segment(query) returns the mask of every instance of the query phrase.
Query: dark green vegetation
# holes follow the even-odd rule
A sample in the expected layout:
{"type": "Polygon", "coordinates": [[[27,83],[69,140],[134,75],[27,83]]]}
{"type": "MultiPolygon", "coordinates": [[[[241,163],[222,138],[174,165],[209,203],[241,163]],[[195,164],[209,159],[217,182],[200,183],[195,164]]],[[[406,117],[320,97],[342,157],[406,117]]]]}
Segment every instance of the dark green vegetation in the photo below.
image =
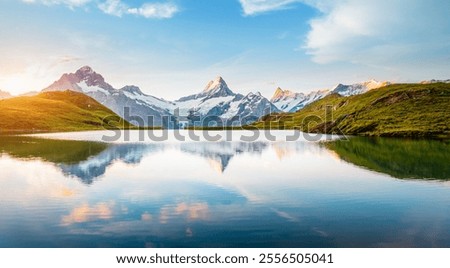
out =
{"type": "Polygon", "coordinates": [[[126,128],[134,127],[110,110],[93,99],[83,94],[71,91],[65,91],[63,92],[47,92],[31,97],[18,97],[4,100],[0,100],[0,133],[16,133],[49,132],[80,131],[90,130],[126,128]]]}
{"type": "Polygon", "coordinates": [[[351,134],[355,135],[411,137],[450,138],[450,84],[440,83],[433,84],[396,84],[372,90],[364,94],[347,97],[334,94],[328,96],[307,106],[303,109],[293,114],[272,114],[264,117],[258,122],[252,125],[254,127],[270,129],[298,129],[306,132],[319,133],[351,134]]]}
{"type": "Polygon", "coordinates": [[[29,137],[13,136],[4,136],[0,138],[0,153],[5,153],[13,157],[21,159],[40,159],[47,162],[67,164],[74,164],[86,160],[90,157],[98,154],[108,148],[108,144],[102,143],[81,141],[61,140],[57,140],[41,139],[29,137]]]}
{"type": "Polygon", "coordinates": [[[367,169],[387,174],[397,178],[406,179],[427,179],[450,180],[450,142],[446,141],[428,140],[419,140],[388,138],[353,137],[348,140],[340,140],[323,143],[326,148],[336,153],[341,159],[345,161],[367,169]]]}

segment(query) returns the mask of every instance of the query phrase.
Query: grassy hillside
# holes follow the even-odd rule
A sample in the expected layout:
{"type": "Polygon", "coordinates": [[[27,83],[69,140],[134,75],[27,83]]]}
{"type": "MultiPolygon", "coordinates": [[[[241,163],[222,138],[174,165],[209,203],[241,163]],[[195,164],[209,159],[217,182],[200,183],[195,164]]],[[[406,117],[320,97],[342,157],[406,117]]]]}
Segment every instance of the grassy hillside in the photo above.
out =
{"type": "Polygon", "coordinates": [[[353,137],[348,140],[339,140],[323,143],[323,146],[336,153],[342,160],[367,169],[387,174],[400,179],[427,179],[450,180],[450,143],[447,141],[429,140],[419,139],[418,140],[374,137],[353,137]]]}
{"type": "Polygon", "coordinates": [[[348,97],[333,94],[309,105],[303,109],[293,114],[274,114],[263,117],[260,121],[253,125],[259,128],[288,129],[299,129],[306,132],[346,134],[380,136],[423,137],[450,138],[450,84],[438,83],[434,84],[396,84],[372,90],[364,94],[348,97]]]}
{"type": "Polygon", "coordinates": [[[62,92],[47,92],[31,97],[18,97],[4,100],[0,100],[0,133],[19,133],[42,132],[55,132],[72,131],[95,130],[107,128],[127,128],[132,126],[113,112],[93,99],[83,94],[70,91],[62,92]]]}

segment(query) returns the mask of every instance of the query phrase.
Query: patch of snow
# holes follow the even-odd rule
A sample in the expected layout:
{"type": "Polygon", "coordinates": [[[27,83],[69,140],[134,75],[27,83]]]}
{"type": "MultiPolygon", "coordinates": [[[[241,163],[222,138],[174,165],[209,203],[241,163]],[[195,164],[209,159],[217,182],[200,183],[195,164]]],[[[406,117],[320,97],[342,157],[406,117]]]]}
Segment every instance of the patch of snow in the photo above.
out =
{"type": "Polygon", "coordinates": [[[159,107],[166,110],[172,110],[176,107],[174,103],[168,102],[149,95],[134,94],[135,92],[132,93],[127,91],[123,91],[123,94],[129,98],[155,107],[159,107]]]}
{"type": "Polygon", "coordinates": [[[100,92],[106,95],[110,95],[109,91],[106,90],[97,86],[88,86],[85,81],[83,81],[77,84],[79,86],[83,93],[87,94],[88,93],[93,93],[100,92]]]}
{"type": "Polygon", "coordinates": [[[237,115],[237,114],[239,110],[239,105],[240,105],[242,100],[238,101],[234,101],[229,103],[230,107],[228,108],[227,112],[222,115],[221,114],[221,118],[232,118],[237,115]]]}
{"type": "Polygon", "coordinates": [[[195,111],[200,114],[203,115],[207,114],[211,109],[221,104],[224,104],[229,102],[234,99],[234,96],[228,96],[224,97],[221,97],[205,99],[194,99],[186,101],[180,102],[176,102],[176,105],[179,110],[180,116],[185,116],[189,115],[189,111],[191,110],[195,111]]]}

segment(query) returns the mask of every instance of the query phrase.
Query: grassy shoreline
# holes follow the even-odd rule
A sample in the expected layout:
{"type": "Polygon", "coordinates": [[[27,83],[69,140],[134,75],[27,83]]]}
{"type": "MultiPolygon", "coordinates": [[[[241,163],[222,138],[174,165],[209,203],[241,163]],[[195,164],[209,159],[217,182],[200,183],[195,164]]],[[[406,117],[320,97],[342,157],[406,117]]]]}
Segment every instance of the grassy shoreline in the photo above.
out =
{"type": "MultiPolygon", "coordinates": [[[[205,127],[190,127],[186,129],[205,131],[246,130],[298,130],[306,133],[385,137],[420,138],[450,140],[450,84],[442,83],[433,84],[396,84],[372,90],[364,94],[347,97],[334,94],[312,103],[296,113],[288,113],[270,114],[263,117],[258,121],[250,125],[241,126],[205,127]]],[[[33,97],[20,97],[0,101],[0,135],[12,135],[67,132],[111,130],[161,130],[163,127],[136,127],[93,99],[83,94],[71,91],[43,93],[33,97]]]]}
{"type": "Polygon", "coordinates": [[[109,129],[133,129],[138,127],[131,124],[104,106],[93,99],[81,93],[70,91],[65,91],[61,92],[47,92],[31,97],[18,97],[4,100],[0,100],[0,135],[10,134],[11,135],[41,133],[83,131],[109,129]]]}
{"type": "Polygon", "coordinates": [[[450,139],[450,84],[441,83],[433,84],[396,84],[372,90],[364,94],[347,97],[334,94],[328,96],[307,106],[298,112],[290,114],[284,113],[267,115],[250,127],[261,129],[297,129],[308,133],[340,134],[362,136],[417,138],[450,139]]]}

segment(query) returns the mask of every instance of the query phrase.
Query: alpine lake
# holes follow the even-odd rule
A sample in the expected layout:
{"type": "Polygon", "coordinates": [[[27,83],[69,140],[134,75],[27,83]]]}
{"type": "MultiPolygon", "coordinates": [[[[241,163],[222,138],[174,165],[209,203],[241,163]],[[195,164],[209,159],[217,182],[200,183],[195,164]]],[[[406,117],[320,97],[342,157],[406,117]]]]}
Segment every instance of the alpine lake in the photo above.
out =
{"type": "Polygon", "coordinates": [[[262,134],[251,141],[242,141],[243,132],[210,132],[208,137],[222,134],[222,138],[211,140],[198,133],[199,139],[189,136],[187,130],[181,133],[187,138],[180,142],[169,130],[169,137],[163,141],[153,141],[138,131],[118,135],[105,131],[45,134],[22,136],[0,136],[0,248],[63,248],[67,247],[84,248],[96,247],[233,248],[259,247],[282,248],[301,247],[306,248],[377,247],[450,247],[450,141],[357,137],[305,137],[304,133],[296,133],[299,138],[287,142],[285,138],[294,133],[287,131],[272,131],[271,139],[262,134]]]}

